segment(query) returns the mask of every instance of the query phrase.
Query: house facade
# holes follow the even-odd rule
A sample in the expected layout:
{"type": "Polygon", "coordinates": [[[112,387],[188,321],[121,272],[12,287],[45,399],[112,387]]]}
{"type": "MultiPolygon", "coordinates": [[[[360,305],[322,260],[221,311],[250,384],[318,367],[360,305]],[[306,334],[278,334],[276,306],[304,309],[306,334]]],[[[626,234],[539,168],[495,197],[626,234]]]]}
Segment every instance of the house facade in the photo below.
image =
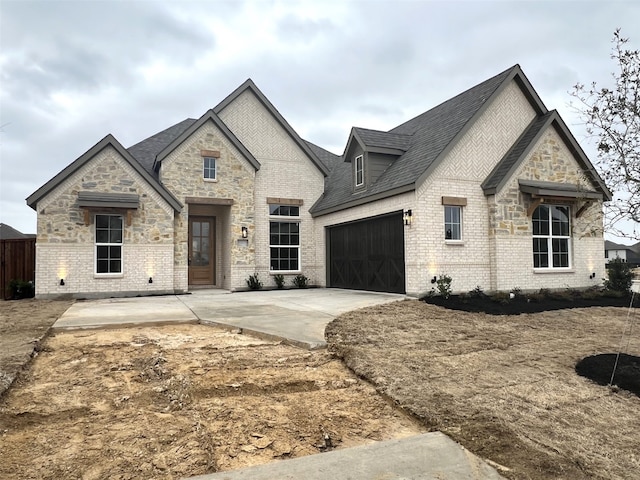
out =
{"type": "Polygon", "coordinates": [[[585,287],[596,284],[604,273],[604,246],[602,234],[602,203],[612,196],[556,111],[548,111],[518,65],[513,67],[387,132],[353,127],[341,157],[303,140],[250,79],[198,119],[188,119],[126,149],[110,134],[26,199],[38,214],[36,290],[37,297],[81,297],[179,293],[201,287],[244,290],[248,276],[257,273],[266,286],[275,285],[273,275],[282,274],[287,280],[304,273],[313,285],[422,295],[439,275],[450,275],[455,291],[467,291],[479,286],[485,290],[585,287]]]}

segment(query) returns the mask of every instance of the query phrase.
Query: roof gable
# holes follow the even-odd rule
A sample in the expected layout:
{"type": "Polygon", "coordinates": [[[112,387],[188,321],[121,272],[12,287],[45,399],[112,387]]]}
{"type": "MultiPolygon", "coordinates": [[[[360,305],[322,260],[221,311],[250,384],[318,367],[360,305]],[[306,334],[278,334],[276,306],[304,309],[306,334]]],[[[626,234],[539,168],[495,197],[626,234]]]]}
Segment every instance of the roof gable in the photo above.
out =
{"type": "MultiPolygon", "coordinates": [[[[394,136],[394,140],[411,138],[407,143],[407,150],[371,185],[363,192],[353,193],[349,183],[344,177],[350,174],[344,167],[336,167],[328,179],[325,193],[312,209],[317,216],[411,190],[426,179],[429,175],[487,108],[493,99],[501,93],[511,81],[516,81],[531,105],[538,114],[545,114],[547,109],[518,65],[514,66],[386,132],[394,136]]],[[[374,143],[392,139],[370,130],[353,129],[349,140],[363,134],[368,139],[360,141],[374,143]]]]}
{"type": "Polygon", "coordinates": [[[230,130],[211,108],[203,115],[190,125],[161,151],[157,155],[153,165],[153,169],[156,173],[160,168],[162,161],[169,155],[202,126],[209,121],[213,122],[222,133],[256,170],[260,170],[260,164],[251,153],[230,130]]]}
{"type": "Polygon", "coordinates": [[[612,195],[584,152],[581,148],[555,109],[534,119],[513,146],[491,172],[481,185],[486,195],[494,194],[506,185],[521,164],[549,128],[554,128],[569,149],[575,159],[596,188],[607,200],[611,200],[612,195]]]}
{"type": "Polygon", "coordinates": [[[26,200],[27,204],[35,210],[39,201],[51,192],[63,182],[105,149],[111,147],[115,149],[121,157],[131,165],[137,173],[141,175],[148,184],[176,211],[181,211],[183,205],[166,189],[148,172],[144,169],[140,163],[117,141],[113,135],[109,134],[101,140],[32,194],[26,200]]]}
{"type": "Polygon", "coordinates": [[[303,140],[299,136],[295,131],[267,98],[258,88],[251,79],[247,79],[244,83],[237,88],[216,106],[213,110],[215,114],[219,114],[245,91],[251,91],[260,102],[275,119],[279,124],[287,133],[301,150],[307,155],[315,166],[326,176],[329,174],[329,170],[325,164],[319,159],[314,150],[310,148],[308,144],[303,140]]]}

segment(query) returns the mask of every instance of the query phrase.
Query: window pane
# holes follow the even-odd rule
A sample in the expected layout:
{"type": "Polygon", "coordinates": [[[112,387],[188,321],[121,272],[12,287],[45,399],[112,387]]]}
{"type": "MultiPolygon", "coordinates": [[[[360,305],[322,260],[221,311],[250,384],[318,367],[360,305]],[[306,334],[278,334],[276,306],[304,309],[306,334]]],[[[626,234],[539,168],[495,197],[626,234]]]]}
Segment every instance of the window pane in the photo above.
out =
{"type": "Polygon", "coordinates": [[[208,237],[209,235],[209,222],[202,222],[201,227],[202,236],[204,237],[208,237]]]}
{"type": "Polygon", "coordinates": [[[105,246],[98,246],[97,249],[97,258],[100,259],[107,259],[109,254],[109,247],[105,246]]]}
{"type": "Polygon", "coordinates": [[[113,246],[109,247],[109,257],[112,259],[117,259],[121,258],[121,247],[119,246],[113,246]]]}
{"type": "Polygon", "coordinates": [[[110,221],[110,228],[113,229],[122,229],[122,217],[118,216],[111,216],[109,217],[110,221]]]}
{"type": "Polygon", "coordinates": [[[533,235],[549,235],[549,207],[543,205],[536,208],[532,217],[533,221],[533,235]]]}
{"type": "Polygon", "coordinates": [[[461,240],[461,207],[457,206],[444,206],[445,222],[444,226],[445,230],[445,239],[450,240],[461,240]]]}
{"type": "Polygon", "coordinates": [[[569,267],[568,239],[552,239],[553,257],[553,267],[569,267]]]}
{"type": "Polygon", "coordinates": [[[107,230],[96,230],[96,243],[109,243],[109,231],[107,230]]]}
{"type": "Polygon", "coordinates": [[[569,214],[568,207],[553,207],[551,211],[552,215],[552,234],[555,236],[569,236],[569,214]]]}
{"type": "Polygon", "coordinates": [[[195,236],[200,236],[201,234],[200,226],[200,222],[193,222],[192,225],[192,235],[195,236]]]}
{"type": "Polygon", "coordinates": [[[300,207],[298,206],[291,206],[290,209],[290,216],[299,216],[300,214],[300,207]]]}
{"type": "Polygon", "coordinates": [[[549,266],[548,251],[548,242],[546,238],[533,238],[533,246],[534,268],[545,268],[549,266]]]}
{"type": "Polygon", "coordinates": [[[110,233],[110,238],[109,243],[122,243],[122,231],[120,230],[111,230],[110,233]]]}
{"type": "Polygon", "coordinates": [[[109,273],[121,273],[121,262],[118,258],[118,260],[112,260],[109,262],[109,266],[110,270],[109,273]]]}
{"type": "Polygon", "coordinates": [[[108,273],[108,269],[109,261],[107,260],[98,260],[97,265],[97,273],[108,273]]]}
{"type": "Polygon", "coordinates": [[[109,226],[109,217],[105,215],[96,215],[95,220],[96,218],[96,228],[108,228],[109,226]]]}

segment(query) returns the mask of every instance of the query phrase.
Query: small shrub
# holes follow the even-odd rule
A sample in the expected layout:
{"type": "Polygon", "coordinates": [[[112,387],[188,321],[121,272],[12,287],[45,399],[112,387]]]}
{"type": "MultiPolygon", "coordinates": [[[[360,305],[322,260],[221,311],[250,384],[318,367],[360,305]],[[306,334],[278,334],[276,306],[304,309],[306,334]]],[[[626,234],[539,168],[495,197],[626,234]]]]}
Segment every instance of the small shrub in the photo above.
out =
{"type": "Polygon", "coordinates": [[[498,291],[491,295],[491,300],[497,303],[504,304],[508,304],[511,298],[511,294],[510,292],[502,291],[498,291]]]}
{"type": "Polygon", "coordinates": [[[452,292],[451,286],[452,278],[445,274],[439,276],[436,282],[438,292],[441,297],[448,299],[452,292]]]}
{"type": "Polygon", "coordinates": [[[263,285],[261,281],[259,280],[259,276],[257,272],[252,275],[250,275],[246,281],[248,286],[251,290],[257,290],[261,289],[263,285]]]}
{"type": "Polygon", "coordinates": [[[620,292],[628,293],[631,289],[633,278],[633,273],[626,262],[619,258],[615,258],[607,264],[608,279],[603,280],[604,289],[620,292]]]}
{"type": "Polygon", "coordinates": [[[293,285],[297,287],[298,288],[307,288],[308,286],[309,278],[302,274],[299,274],[294,277],[292,281],[293,285]]]}
{"type": "Polygon", "coordinates": [[[35,290],[33,282],[29,281],[19,280],[14,279],[9,282],[8,288],[12,299],[19,299],[32,298],[35,294],[35,290]]]}
{"type": "Polygon", "coordinates": [[[517,287],[514,287],[511,291],[512,294],[513,292],[514,297],[518,298],[523,296],[521,288],[517,287]]]}
{"type": "Polygon", "coordinates": [[[282,289],[283,288],[285,283],[285,279],[283,275],[281,274],[277,274],[273,276],[273,278],[276,284],[278,289],[282,289]]]}
{"type": "Polygon", "coordinates": [[[551,291],[547,288],[541,288],[538,293],[539,298],[542,299],[547,299],[551,297],[551,291]]]}
{"type": "Polygon", "coordinates": [[[479,285],[475,287],[475,288],[468,292],[468,296],[472,298],[480,298],[485,296],[485,295],[481,287],[479,285]]]}

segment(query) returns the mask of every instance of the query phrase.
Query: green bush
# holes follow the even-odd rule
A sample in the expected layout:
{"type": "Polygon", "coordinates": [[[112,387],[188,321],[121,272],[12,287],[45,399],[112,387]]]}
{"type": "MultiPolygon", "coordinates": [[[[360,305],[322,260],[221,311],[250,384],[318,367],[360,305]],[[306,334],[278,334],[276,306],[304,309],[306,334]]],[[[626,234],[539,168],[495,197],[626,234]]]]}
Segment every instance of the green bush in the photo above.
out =
{"type": "Polygon", "coordinates": [[[246,281],[248,286],[251,290],[257,290],[261,289],[263,285],[261,281],[260,282],[258,274],[257,272],[252,275],[250,275],[246,281]]]}
{"type": "Polygon", "coordinates": [[[35,288],[33,282],[29,281],[19,280],[14,280],[9,281],[8,289],[12,299],[19,299],[30,298],[34,297],[35,293],[35,288]]]}
{"type": "Polygon", "coordinates": [[[439,295],[448,300],[452,292],[451,284],[452,282],[452,278],[445,274],[439,276],[436,282],[437,288],[439,295]]]}
{"type": "Polygon", "coordinates": [[[299,274],[294,277],[292,281],[293,285],[297,287],[298,288],[307,288],[308,286],[309,278],[302,274],[299,274]]]}
{"type": "Polygon", "coordinates": [[[273,278],[276,284],[278,289],[282,289],[284,287],[285,279],[283,275],[281,274],[277,274],[273,276],[273,278]]]}
{"type": "Polygon", "coordinates": [[[633,273],[626,262],[619,258],[615,258],[607,264],[608,279],[604,279],[603,284],[605,289],[620,292],[630,292],[633,279],[633,273]]]}

